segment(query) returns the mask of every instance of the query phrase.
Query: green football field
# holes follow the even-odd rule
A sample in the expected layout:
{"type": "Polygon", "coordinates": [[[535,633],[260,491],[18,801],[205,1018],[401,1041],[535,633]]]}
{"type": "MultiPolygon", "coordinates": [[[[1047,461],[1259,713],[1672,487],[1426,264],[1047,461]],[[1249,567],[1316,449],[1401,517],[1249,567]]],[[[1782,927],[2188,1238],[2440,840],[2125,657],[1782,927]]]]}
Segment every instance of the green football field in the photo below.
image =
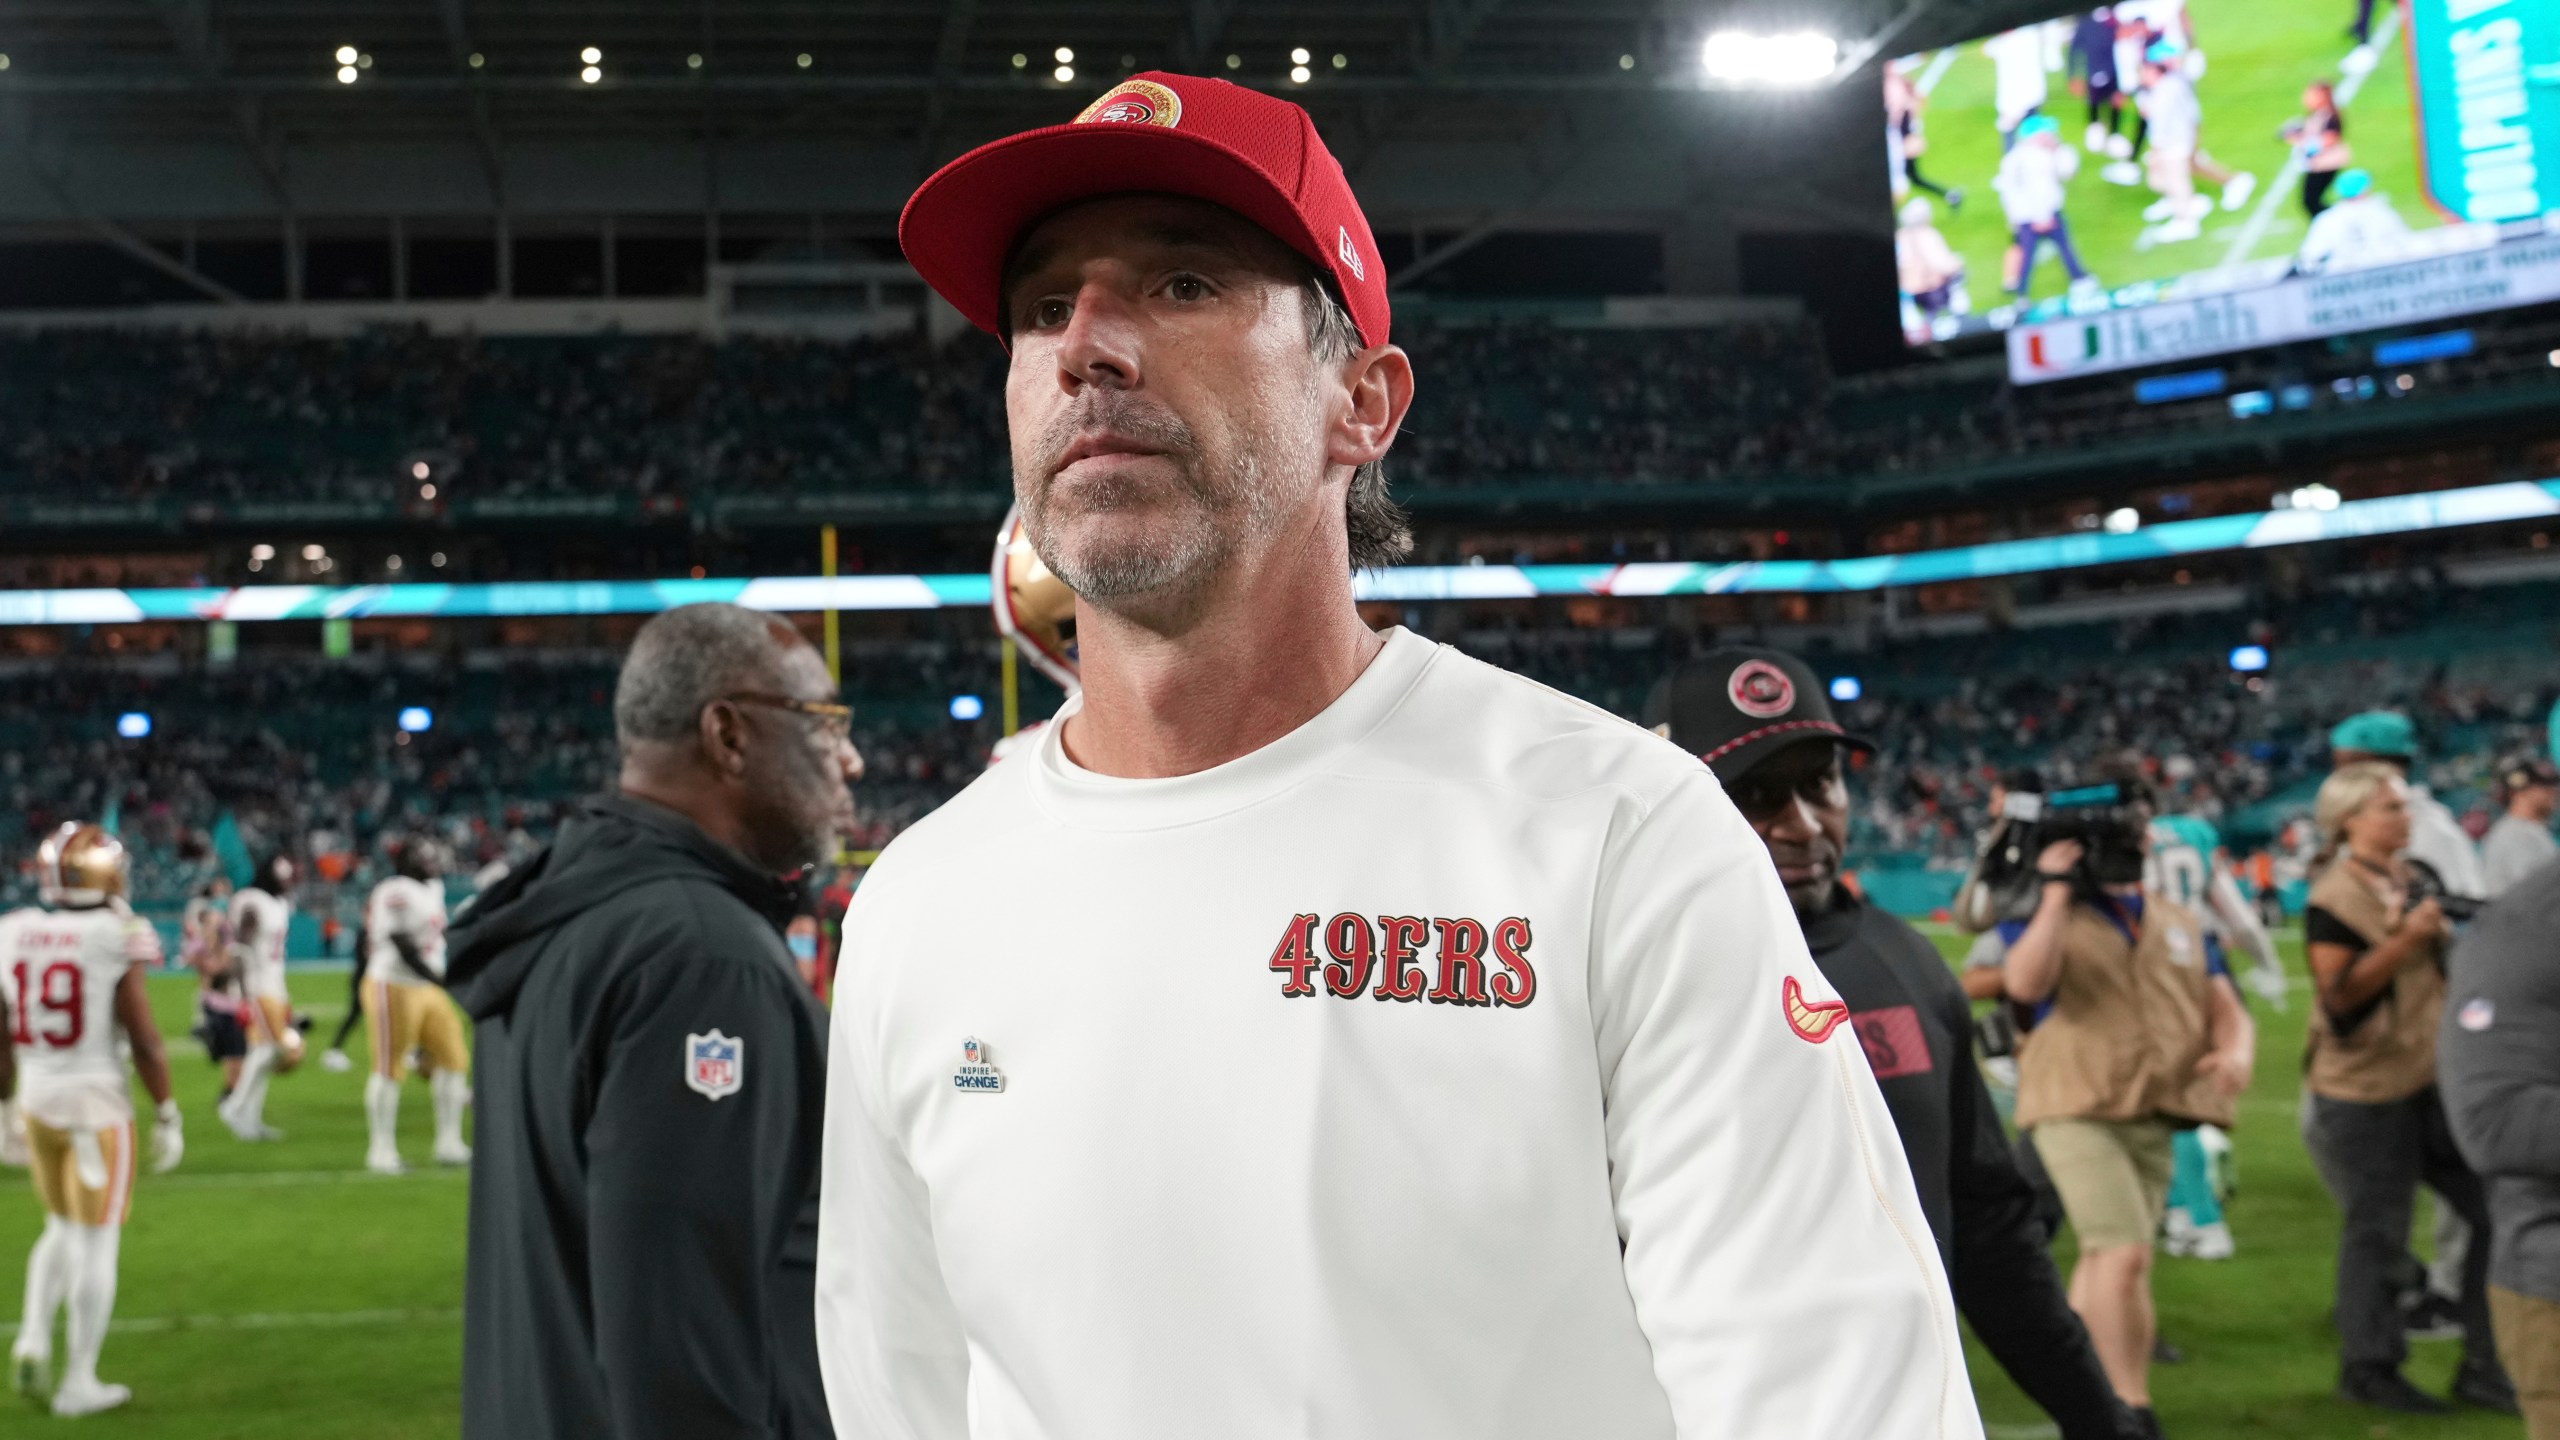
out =
{"type": "MultiPolygon", "coordinates": [[[[2294,252],[2307,232],[2297,181],[2278,183],[2289,154],[2278,129],[2299,114],[2302,88],[2321,78],[2340,83],[2346,136],[2360,165],[2412,229],[2440,225],[2441,217],[2423,198],[2404,32],[2389,0],[2375,8],[2379,61],[2346,99],[2340,64],[2354,44],[2344,29],[2354,10],[2350,0],[2190,0],[2198,42],[2209,63],[2197,90],[2203,107],[2202,150],[2223,165],[2257,175],[2259,192],[2239,211],[2215,211],[2196,240],[2154,244],[2141,212],[2158,198],[2145,182],[2120,187],[2099,175],[2108,158],[2083,149],[2087,103],[2068,91],[2065,73],[2051,73],[2045,112],[2061,123],[2063,139],[2082,159],[2064,211],[2083,264],[2109,289],[2294,252]]],[[[1920,166],[1929,180],[1968,192],[1960,212],[1936,205],[1941,231],[1965,261],[1976,313],[2001,303],[2002,256],[2010,242],[1998,195],[1990,187],[2002,156],[1995,118],[1993,64],[1976,42],[1922,56],[1915,78],[1929,87],[1924,117],[1928,145],[1920,166]]],[[[2062,263],[2045,248],[2029,293],[2032,300],[2060,295],[2069,283],[2062,263]]],[[[2198,193],[2212,198],[2216,189],[2199,174],[2198,193]]],[[[2134,123],[2129,108],[2122,127],[2129,137],[2134,123]]]]}
{"type": "MultiPolygon", "coordinates": [[[[457,1434],[466,1182],[460,1174],[423,1169],[393,1180],[362,1173],[361,1072],[332,1076],[312,1064],[274,1085],[269,1117],[289,1138],[265,1147],[237,1144],[212,1117],[216,1074],[184,1035],[192,1000],[189,982],[163,978],[153,988],[162,1024],[171,1034],[191,1147],[177,1174],[141,1177],[125,1244],[118,1319],[101,1372],[136,1391],[127,1410],[61,1426],[81,1434],[186,1439],[400,1440],[457,1434]]],[[[2230,1210],[2241,1253],[2228,1263],[2161,1259],[2158,1286],[2164,1334],[2191,1353],[2189,1364],[2156,1372],[2155,1393],[2167,1432],[2181,1440],[2370,1437],[2521,1437],[2520,1422],[2475,1411],[2437,1420],[2385,1416],[2330,1399],[2335,1350],[2326,1320],[2337,1215],[2313,1175],[2293,1126],[2302,1017],[2299,1003],[2288,1016],[2261,1015],[2262,1057],[2237,1137],[2241,1189],[2230,1210]]],[[[40,1224],[22,1174],[0,1176],[21,1198],[0,1205],[0,1294],[14,1323],[24,1253],[40,1224]]],[[[1993,1440],[2053,1434],[2040,1415],[1978,1351],[1972,1366],[1993,1440]]],[[[343,1010],[344,980],[329,974],[297,974],[296,995],[327,1028],[343,1010]]],[[[403,1153],[422,1162],[430,1135],[426,1087],[412,1081],[402,1107],[403,1153]]],[[[2439,1394],[2449,1381],[2458,1345],[2440,1341],[2415,1345],[2411,1375],[2439,1394]]],[[[56,1422],[0,1407],[0,1435],[47,1434],[56,1422]]]]}

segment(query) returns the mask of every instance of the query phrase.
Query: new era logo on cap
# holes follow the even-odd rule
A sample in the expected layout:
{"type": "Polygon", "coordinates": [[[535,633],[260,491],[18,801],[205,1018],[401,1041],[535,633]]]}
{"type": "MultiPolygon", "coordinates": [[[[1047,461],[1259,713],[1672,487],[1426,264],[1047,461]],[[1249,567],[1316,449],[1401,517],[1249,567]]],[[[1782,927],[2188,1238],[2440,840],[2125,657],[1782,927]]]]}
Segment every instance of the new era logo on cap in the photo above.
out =
{"type": "Polygon", "coordinates": [[[1372,233],[1344,174],[1303,107],[1223,80],[1151,71],[1120,81],[1070,121],[997,140],[958,158],[929,178],[909,201],[900,221],[900,246],[923,279],[980,329],[1002,335],[1002,270],[1023,235],[1046,216],[1081,201],[1120,194],[1168,194],[1217,204],[1262,228],[1330,278],[1366,345],[1387,343],[1392,310],[1372,233]]]}

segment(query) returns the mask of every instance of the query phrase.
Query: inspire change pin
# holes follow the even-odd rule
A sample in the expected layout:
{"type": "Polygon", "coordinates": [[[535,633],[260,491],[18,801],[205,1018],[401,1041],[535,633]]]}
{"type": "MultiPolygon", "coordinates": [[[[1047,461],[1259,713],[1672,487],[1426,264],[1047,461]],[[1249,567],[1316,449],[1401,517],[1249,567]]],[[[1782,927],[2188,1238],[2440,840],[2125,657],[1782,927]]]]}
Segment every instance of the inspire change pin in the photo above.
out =
{"type": "Polygon", "coordinates": [[[974,1036],[963,1041],[963,1061],[956,1070],[953,1078],[955,1087],[964,1092],[1001,1092],[1005,1083],[1003,1073],[988,1060],[985,1048],[974,1036]]]}

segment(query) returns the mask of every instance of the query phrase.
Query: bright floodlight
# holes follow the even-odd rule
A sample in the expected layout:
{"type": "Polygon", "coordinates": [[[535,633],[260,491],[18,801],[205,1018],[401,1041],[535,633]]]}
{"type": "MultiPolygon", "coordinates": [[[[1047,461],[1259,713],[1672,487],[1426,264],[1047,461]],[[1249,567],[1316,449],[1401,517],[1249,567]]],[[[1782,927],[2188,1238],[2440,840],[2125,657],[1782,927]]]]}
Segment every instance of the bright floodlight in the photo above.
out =
{"type": "Polygon", "coordinates": [[[1075,70],[1071,65],[1061,64],[1053,70],[1053,78],[1060,83],[1072,82],[1075,77],[1075,70]]]}
{"type": "Polygon", "coordinates": [[[336,78],[342,85],[351,85],[357,82],[360,73],[354,65],[342,65],[336,72],[336,78]]]}
{"type": "Polygon", "coordinates": [[[1302,64],[1293,67],[1289,73],[1292,83],[1307,84],[1311,78],[1311,69],[1307,66],[1302,64]]]}
{"type": "Polygon", "coordinates": [[[116,731],[119,736],[129,739],[138,739],[147,737],[152,733],[153,723],[151,716],[146,712],[125,712],[119,716],[116,723],[116,731]]]}
{"type": "Polygon", "coordinates": [[[1703,68],[1711,79],[1729,83],[1746,83],[1777,86],[1808,85],[1830,77],[1838,62],[1839,46],[1831,36],[1809,31],[1761,35],[1729,30],[1711,33],[1702,47],[1703,68]]]}
{"type": "Polygon", "coordinates": [[[1311,62],[1311,52],[1304,47],[1295,47],[1289,54],[1293,65],[1304,66],[1311,62]]]}
{"type": "Polygon", "coordinates": [[[589,46],[580,50],[580,59],[584,65],[599,65],[603,57],[599,47],[589,46]]]}
{"type": "Polygon", "coordinates": [[[334,59],[342,66],[355,64],[358,59],[360,52],[353,45],[341,45],[334,53],[334,59]]]}
{"type": "Polygon", "coordinates": [[[585,83],[592,85],[601,81],[602,73],[600,67],[591,64],[584,67],[580,72],[580,79],[585,83]]]}
{"type": "Polygon", "coordinates": [[[410,706],[400,709],[397,719],[398,727],[404,732],[413,734],[426,732],[434,726],[433,712],[425,706],[410,706]]]}
{"type": "Polygon", "coordinates": [[[1053,57],[1057,63],[1063,65],[1072,64],[1075,58],[1075,53],[1071,47],[1061,46],[1054,50],[1053,57]]]}
{"type": "Polygon", "coordinates": [[[2103,519],[2103,529],[2111,534],[2130,534],[2139,529],[2141,522],[2140,513],[2132,507],[2120,507],[2108,513],[2103,519]]]}
{"type": "Polygon", "coordinates": [[[1860,679],[1852,676],[1842,676],[1833,678],[1829,685],[1829,694],[1833,700],[1844,703],[1854,703],[1862,697],[1863,689],[1860,679]]]}
{"type": "Polygon", "coordinates": [[[2230,651],[2228,659],[2229,668],[2236,672],[2249,673],[2262,672],[2268,668],[2270,657],[2266,646],[2252,644],[2235,647],[2230,651]]]}
{"type": "Polygon", "coordinates": [[[960,694],[952,697],[949,703],[949,713],[952,720],[965,722],[978,720],[985,712],[984,700],[979,696],[974,694],[960,694]]]}

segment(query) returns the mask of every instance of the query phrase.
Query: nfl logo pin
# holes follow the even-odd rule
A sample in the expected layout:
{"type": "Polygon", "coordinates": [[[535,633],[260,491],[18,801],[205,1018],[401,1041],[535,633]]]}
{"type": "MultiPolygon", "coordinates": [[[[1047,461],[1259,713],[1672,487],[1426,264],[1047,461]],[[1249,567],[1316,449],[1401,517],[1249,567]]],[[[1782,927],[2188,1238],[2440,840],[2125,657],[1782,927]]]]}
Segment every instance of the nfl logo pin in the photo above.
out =
{"type": "Polygon", "coordinates": [[[974,1037],[968,1037],[962,1044],[963,1058],[953,1077],[955,1088],[964,1092],[994,1093],[1004,1089],[1004,1076],[998,1068],[988,1061],[985,1047],[974,1037]]]}
{"type": "Polygon", "coordinates": [[[685,1038],[685,1082],[688,1088],[714,1101],[737,1093],[743,1085],[743,1041],[726,1036],[716,1028],[706,1034],[688,1034],[685,1038]]]}

